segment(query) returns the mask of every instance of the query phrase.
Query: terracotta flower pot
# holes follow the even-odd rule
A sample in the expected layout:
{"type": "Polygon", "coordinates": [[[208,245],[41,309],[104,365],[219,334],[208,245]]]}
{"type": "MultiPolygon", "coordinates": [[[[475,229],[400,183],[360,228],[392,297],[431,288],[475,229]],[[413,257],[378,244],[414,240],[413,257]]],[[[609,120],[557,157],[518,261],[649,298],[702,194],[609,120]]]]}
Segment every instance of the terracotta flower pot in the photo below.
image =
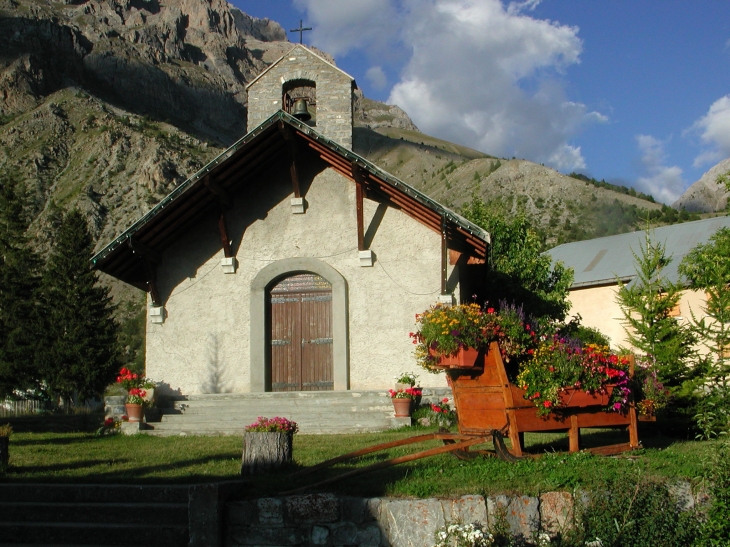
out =
{"type": "Polygon", "coordinates": [[[144,414],[144,406],[139,404],[134,404],[126,403],[125,408],[126,413],[129,422],[142,422],[144,414]]]}
{"type": "Polygon", "coordinates": [[[559,394],[564,407],[570,407],[607,406],[612,394],[614,386],[606,386],[606,393],[595,392],[591,393],[579,389],[571,388],[567,388],[559,394]]]}
{"type": "Polygon", "coordinates": [[[409,398],[391,398],[395,411],[395,417],[411,417],[411,412],[412,400],[409,398]]]}
{"type": "MultiPolygon", "coordinates": [[[[457,353],[450,355],[439,355],[439,366],[446,368],[472,368],[476,366],[482,366],[484,361],[484,352],[474,348],[462,348],[457,353]]],[[[435,356],[437,354],[433,350],[429,350],[430,354],[435,356]]]]}

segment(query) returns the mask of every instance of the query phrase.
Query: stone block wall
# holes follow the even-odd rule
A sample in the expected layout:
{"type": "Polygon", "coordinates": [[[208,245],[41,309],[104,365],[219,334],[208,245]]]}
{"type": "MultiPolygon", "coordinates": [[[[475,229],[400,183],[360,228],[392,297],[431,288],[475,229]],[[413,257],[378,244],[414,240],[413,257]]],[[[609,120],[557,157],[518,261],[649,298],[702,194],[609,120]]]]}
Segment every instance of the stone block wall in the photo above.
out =
{"type": "Polygon", "coordinates": [[[316,87],[316,122],[315,129],[320,133],[347,148],[352,150],[352,113],[354,81],[352,77],[301,45],[297,45],[251,84],[248,90],[248,131],[252,130],[280,109],[282,105],[283,85],[293,80],[308,80],[314,82],[316,87]]]}
{"type": "Polygon", "coordinates": [[[511,497],[502,495],[485,499],[481,496],[466,496],[456,499],[389,499],[339,498],[331,494],[320,494],[247,500],[229,503],[227,507],[226,545],[230,547],[259,545],[340,547],[345,546],[380,547],[430,547],[434,545],[434,533],[438,528],[452,522],[479,523],[485,528],[493,528],[500,521],[506,523],[514,536],[532,539],[542,530],[555,534],[571,524],[573,512],[573,498],[570,493],[552,492],[538,497],[521,496],[511,497]]]}
{"type": "MultiPolygon", "coordinates": [[[[581,493],[574,495],[568,492],[545,492],[538,497],[499,495],[487,498],[477,495],[469,495],[454,499],[402,499],[338,497],[332,494],[316,494],[237,501],[227,503],[224,538],[226,547],[271,546],[368,547],[431,547],[435,544],[434,533],[442,526],[455,522],[480,524],[484,529],[507,528],[513,537],[533,542],[541,532],[554,537],[574,526],[575,508],[587,502],[587,494],[581,493]]],[[[700,495],[696,501],[689,482],[679,482],[669,489],[679,510],[690,510],[698,503],[707,502],[700,495]]]]}

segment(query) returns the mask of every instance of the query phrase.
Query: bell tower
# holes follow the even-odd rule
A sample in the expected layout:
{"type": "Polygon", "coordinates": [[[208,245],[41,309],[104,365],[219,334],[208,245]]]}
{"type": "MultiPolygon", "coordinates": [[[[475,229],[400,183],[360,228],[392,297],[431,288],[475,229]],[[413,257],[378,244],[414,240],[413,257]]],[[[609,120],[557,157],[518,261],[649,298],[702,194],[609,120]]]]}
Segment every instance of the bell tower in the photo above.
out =
{"type": "Polygon", "coordinates": [[[248,121],[247,128],[249,132],[279,110],[284,110],[311,126],[318,132],[348,149],[352,149],[353,95],[356,85],[354,78],[302,45],[297,45],[269,67],[247,86],[248,98],[248,121]]]}

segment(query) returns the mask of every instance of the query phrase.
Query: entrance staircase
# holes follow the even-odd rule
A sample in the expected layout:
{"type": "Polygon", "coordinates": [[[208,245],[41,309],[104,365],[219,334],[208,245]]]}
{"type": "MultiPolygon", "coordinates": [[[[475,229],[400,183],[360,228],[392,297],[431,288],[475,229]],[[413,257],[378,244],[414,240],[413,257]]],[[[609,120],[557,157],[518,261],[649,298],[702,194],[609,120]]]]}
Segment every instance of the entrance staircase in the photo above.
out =
{"type": "MultiPolygon", "coordinates": [[[[271,417],[280,416],[297,422],[301,434],[331,434],[381,431],[410,424],[410,418],[395,418],[391,400],[385,391],[312,391],[305,392],[250,393],[193,395],[163,399],[158,405],[160,414],[158,422],[152,415],[139,433],[164,436],[171,435],[240,435],[246,425],[252,423],[260,416],[271,417]]],[[[434,402],[451,395],[449,388],[423,389],[422,404],[434,402]]]]}
{"type": "Polygon", "coordinates": [[[21,545],[64,546],[95,546],[99,547],[152,545],[160,547],[186,547],[190,540],[188,511],[189,488],[185,486],[68,485],[1,484],[0,489],[0,547],[21,545]]]}

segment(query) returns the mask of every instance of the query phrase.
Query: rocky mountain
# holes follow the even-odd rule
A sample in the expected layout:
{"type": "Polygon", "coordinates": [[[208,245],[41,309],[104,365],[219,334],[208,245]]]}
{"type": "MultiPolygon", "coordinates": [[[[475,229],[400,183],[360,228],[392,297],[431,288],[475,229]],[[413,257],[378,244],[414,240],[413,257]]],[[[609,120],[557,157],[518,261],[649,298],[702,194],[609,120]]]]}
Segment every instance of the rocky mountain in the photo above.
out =
{"type": "Polygon", "coordinates": [[[672,206],[676,208],[683,208],[689,211],[701,213],[709,212],[722,211],[726,208],[730,199],[730,194],[721,186],[716,183],[718,176],[730,171],[730,157],[720,162],[709,170],[696,182],[691,185],[687,190],[672,206]]]}
{"type": "MultiPolygon", "coordinates": [[[[170,191],[246,131],[246,84],[292,47],[279,23],[250,17],[222,0],[178,0],[163,4],[156,0],[65,0],[65,4],[46,0],[0,0],[0,170],[25,181],[33,199],[34,231],[42,245],[48,230],[49,211],[74,205],[86,212],[99,247],[111,240],[170,191]]],[[[522,160],[498,158],[422,134],[402,109],[371,100],[358,93],[355,104],[354,150],[415,187],[455,208],[475,195],[513,210],[523,208],[541,223],[548,244],[636,228],[637,219],[662,212],[663,206],[560,174],[554,170],[522,160]]]]}

